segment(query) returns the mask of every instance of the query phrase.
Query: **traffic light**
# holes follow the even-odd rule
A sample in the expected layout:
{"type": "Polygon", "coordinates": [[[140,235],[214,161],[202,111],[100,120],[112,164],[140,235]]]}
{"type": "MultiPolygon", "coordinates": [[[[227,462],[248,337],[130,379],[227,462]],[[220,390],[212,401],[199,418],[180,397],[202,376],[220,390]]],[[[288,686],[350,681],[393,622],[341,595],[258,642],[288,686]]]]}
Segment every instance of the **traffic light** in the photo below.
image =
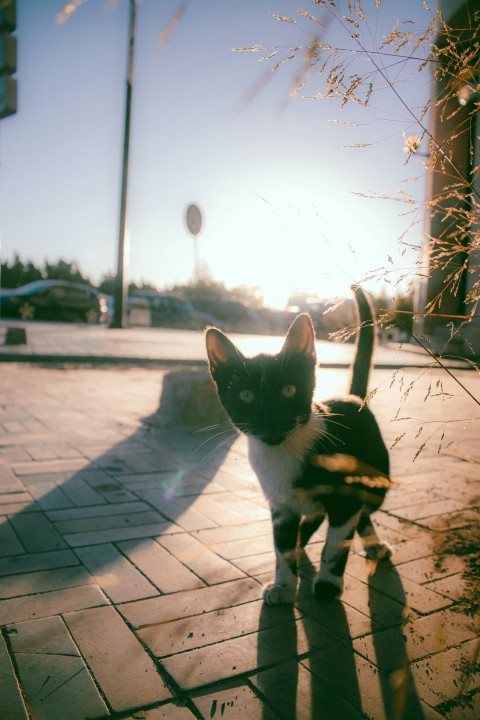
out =
{"type": "Polygon", "coordinates": [[[17,49],[16,38],[13,33],[16,28],[16,0],[0,0],[0,118],[7,117],[16,113],[17,107],[17,84],[16,79],[11,76],[16,73],[17,67],[17,49]]]}

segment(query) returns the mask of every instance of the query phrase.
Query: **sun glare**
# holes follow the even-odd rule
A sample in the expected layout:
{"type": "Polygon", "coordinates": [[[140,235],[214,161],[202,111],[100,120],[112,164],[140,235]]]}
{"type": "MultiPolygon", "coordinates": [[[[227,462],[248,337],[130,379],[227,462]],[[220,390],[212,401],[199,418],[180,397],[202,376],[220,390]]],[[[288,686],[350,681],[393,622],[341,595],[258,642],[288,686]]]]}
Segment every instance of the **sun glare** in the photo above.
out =
{"type": "Polygon", "coordinates": [[[381,221],[365,201],[327,187],[317,197],[306,184],[303,188],[270,187],[267,192],[255,191],[242,204],[242,213],[232,222],[234,211],[225,203],[222,216],[212,220],[204,245],[205,259],[216,278],[220,278],[229,286],[243,284],[258,287],[266,305],[279,308],[285,307],[289,298],[295,290],[302,289],[313,295],[327,298],[348,294],[351,283],[361,280],[365,273],[384,262],[382,246],[386,233],[381,221]]]}

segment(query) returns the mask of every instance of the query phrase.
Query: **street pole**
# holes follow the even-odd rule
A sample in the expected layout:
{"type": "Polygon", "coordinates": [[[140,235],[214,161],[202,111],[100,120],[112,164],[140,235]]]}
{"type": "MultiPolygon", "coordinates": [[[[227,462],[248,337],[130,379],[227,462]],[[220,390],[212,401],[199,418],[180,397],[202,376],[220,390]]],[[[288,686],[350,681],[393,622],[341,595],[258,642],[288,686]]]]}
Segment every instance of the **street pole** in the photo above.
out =
{"type": "Polygon", "coordinates": [[[126,238],[127,216],[128,169],[129,159],[130,127],[133,78],[135,34],[136,6],[136,0],[130,0],[128,64],[126,94],[123,154],[120,210],[117,265],[114,293],[114,310],[111,328],[126,328],[126,305],[127,289],[125,279],[126,238]]]}

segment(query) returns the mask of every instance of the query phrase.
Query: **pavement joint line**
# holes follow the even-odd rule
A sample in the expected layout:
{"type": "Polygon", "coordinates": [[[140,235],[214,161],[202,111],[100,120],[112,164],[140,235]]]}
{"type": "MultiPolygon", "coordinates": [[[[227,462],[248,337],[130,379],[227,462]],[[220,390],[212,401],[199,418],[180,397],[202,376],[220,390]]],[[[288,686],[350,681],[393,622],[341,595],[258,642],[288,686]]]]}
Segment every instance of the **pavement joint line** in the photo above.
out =
{"type": "MultiPolygon", "coordinates": [[[[151,358],[128,356],[104,355],[80,355],[5,353],[0,352],[0,363],[15,363],[88,366],[95,367],[114,367],[161,368],[182,367],[203,368],[207,367],[207,361],[199,359],[176,358],[151,358]]],[[[474,371],[475,369],[471,364],[467,363],[450,364],[444,363],[439,367],[432,358],[431,362],[419,363],[373,363],[373,369],[390,371],[406,369],[445,369],[453,371],[474,371]]],[[[321,361],[317,363],[317,369],[340,370],[350,369],[351,363],[347,362],[329,362],[321,361]]]]}

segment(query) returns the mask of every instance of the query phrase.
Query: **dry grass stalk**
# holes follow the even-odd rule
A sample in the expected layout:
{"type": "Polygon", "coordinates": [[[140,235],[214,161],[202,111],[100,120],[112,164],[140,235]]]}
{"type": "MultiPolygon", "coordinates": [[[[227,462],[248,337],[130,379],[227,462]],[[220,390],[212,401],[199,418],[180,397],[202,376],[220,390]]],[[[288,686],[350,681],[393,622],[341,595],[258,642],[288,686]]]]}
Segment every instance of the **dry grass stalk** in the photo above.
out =
{"type": "MultiPolygon", "coordinates": [[[[469,168],[461,165],[455,151],[458,140],[475,131],[474,119],[480,105],[480,11],[469,18],[468,28],[451,28],[440,11],[433,9],[423,0],[426,21],[420,31],[409,18],[395,22],[379,46],[374,41],[372,7],[358,0],[314,0],[316,12],[296,8],[297,18],[274,16],[276,20],[292,25],[292,32],[301,29],[308,41],[287,49],[261,47],[264,62],[275,57],[274,73],[287,61],[296,61],[298,68],[289,97],[295,96],[308,85],[316,85],[314,93],[304,97],[315,100],[336,99],[341,109],[351,102],[367,108],[378,90],[388,88],[403,108],[409,127],[409,135],[404,135],[407,162],[420,151],[423,139],[430,147],[426,163],[431,173],[442,175],[441,191],[427,201],[420,201],[411,193],[401,190],[393,197],[371,192],[355,194],[372,199],[392,200],[405,205],[412,227],[427,212],[440,230],[428,238],[429,246],[418,252],[418,266],[395,271],[397,278],[393,284],[412,283],[433,273],[442,273],[443,280],[437,294],[428,302],[424,315],[444,320],[452,338],[460,336],[462,329],[478,316],[480,301],[480,280],[473,281],[465,293],[466,276],[480,272],[480,198],[477,181],[480,166],[474,167],[473,141],[470,145],[469,168]],[[435,99],[418,108],[412,108],[403,97],[396,78],[400,70],[407,75],[413,63],[415,73],[429,72],[440,91],[435,99]],[[446,296],[457,296],[465,291],[464,313],[451,313],[441,308],[446,296]],[[427,120],[432,110],[448,128],[447,138],[437,138],[427,120]],[[344,42],[333,43],[328,32],[332,26],[344,42]],[[307,22],[307,27],[300,27],[300,20],[307,22]]],[[[413,335],[414,340],[429,354],[433,366],[442,367],[479,406],[480,402],[430,348],[427,339],[413,335]]],[[[385,328],[402,322],[408,311],[387,310],[380,315],[379,321],[385,328]]],[[[390,283],[394,268],[382,267],[371,271],[362,281],[377,279],[390,283]]],[[[357,329],[350,326],[334,334],[335,339],[348,340],[357,329]]],[[[399,239],[399,256],[407,250],[406,230],[399,239]]],[[[357,142],[343,147],[362,150],[371,143],[357,142]]],[[[480,373],[476,360],[466,357],[471,366],[480,373]]],[[[381,1],[376,0],[377,12],[381,1]]],[[[360,125],[346,122],[345,126],[360,125]]]]}

